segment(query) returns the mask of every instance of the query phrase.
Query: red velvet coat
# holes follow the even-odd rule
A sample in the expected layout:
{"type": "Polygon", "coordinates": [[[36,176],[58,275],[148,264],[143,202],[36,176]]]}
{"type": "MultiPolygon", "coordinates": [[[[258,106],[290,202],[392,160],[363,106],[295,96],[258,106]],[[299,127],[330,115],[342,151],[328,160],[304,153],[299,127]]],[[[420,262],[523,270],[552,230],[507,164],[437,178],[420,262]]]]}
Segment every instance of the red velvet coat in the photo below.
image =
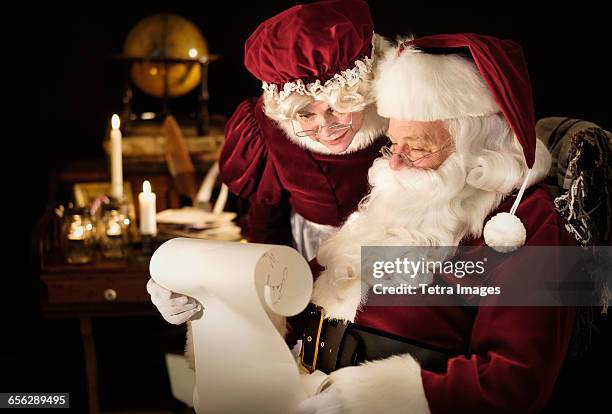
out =
{"type": "Polygon", "coordinates": [[[288,139],[285,134],[262,110],[262,99],[242,101],[225,127],[226,140],[220,158],[220,173],[222,180],[233,193],[250,201],[249,218],[249,241],[254,242],[291,245],[290,213],[291,208],[310,221],[321,224],[339,226],[356,207],[368,190],[367,171],[379,154],[380,147],[386,142],[385,138],[378,139],[372,145],[352,153],[339,155],[318,154],[300,147],[288,139]]]}
{"type": "MultiPolygon", "coordinates": [[[[365,307],[358,311],[355,322],[363,325],[445,349],[459,356],[449,359],[446,372],[441,374],[420,369],[410,358],[391,361],[376,361],[374,365],[339,370],[332,374],[332,379],[343,396],[350,399],[348,410],[354,403],[359,408],[381,409],[380,401],[374,401],[374,394],[383,392],[390,401],[388,407],[394,407],[394,412],[427,412],[427,408],[433,413],[519,413],[538,412],[546,403],[564,360],[575,319],[575,309],[554,307],[494,307],[495,295],[480,299],[479,306],[467,307],[365,307]]],[[[527,246],[575,245],[575,240],[564,228],[554,208],[551,196],[545,188],[538,186],[528,189],[516,213],[527,229],[527,246]]],[[[497,267],[487,275],[493,285],[503,285],[504,278],[513,278],[513,259],[511,253],[501,266],[497,267]]],[[[509,210],[515,197],[507,197],[496,212],[509,210]]],[[[484,240],[480,238],[463,243],[472,246],[485,246],[484,240]]]]}

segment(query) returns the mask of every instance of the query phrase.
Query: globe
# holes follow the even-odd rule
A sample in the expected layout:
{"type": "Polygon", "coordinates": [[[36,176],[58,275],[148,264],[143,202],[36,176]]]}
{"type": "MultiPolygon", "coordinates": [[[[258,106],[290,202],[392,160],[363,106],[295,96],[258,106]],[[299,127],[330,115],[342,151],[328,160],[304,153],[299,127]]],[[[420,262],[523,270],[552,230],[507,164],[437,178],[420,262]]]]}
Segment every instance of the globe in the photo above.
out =
{"type": "Polygon", "coordinates": [[[163,97],[165,85],[167,81],[167,96],[172,97],[178,97],[186,94],[200,84],[202,74],[201,67],[197,61],[208,58],[208,49],[206,40],[198,28],[189,20],[181,16],[168,13],[164,13],[147,17],[136,24],[127,35],[123,50],[124,57],[134,59],[130,71],[130,76],[135,85],[146,94],[156,97],[163,97]],[[163,63],[163,59],[188,59],[190,62],[170,63],[163,63]],[[140,59],[155,59],[150,61],[140,59]]]}

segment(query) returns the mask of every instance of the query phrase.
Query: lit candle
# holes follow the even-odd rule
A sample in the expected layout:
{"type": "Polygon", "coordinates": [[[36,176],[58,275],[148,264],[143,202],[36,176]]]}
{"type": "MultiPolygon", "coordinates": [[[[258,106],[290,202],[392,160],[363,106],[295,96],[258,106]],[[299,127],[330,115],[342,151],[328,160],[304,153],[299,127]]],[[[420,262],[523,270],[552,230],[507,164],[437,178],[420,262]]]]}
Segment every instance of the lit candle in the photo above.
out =
{"type": "Polygon", "coordinates": [[[122,135],[120,129],[120,119],[118,115],[114,114],[111,121],[112,127],[110,134],[111,160],[111,195],[116,198],[119,199],[123,198],[123,187],[122,164],[122,135]]]}
{"type": "Polygon", "coordinates": [[[84,231],[85,230],[83,225],[82,225],[80,221],[76,221],[76,222],[71,223],[69,232],[68,237],[69,240],[84,240],[85,236],[84,231]]]}
{"type": "Polygon", "coordinates": [[[151,235],[153,236],[157,234],[156,215],[156,194],[151,191],[151,185],[146,179],[143,184],[143,191],[138,196],[140,212],[140,231],[141,235],[151,235]]]}
{"type": "Polygon", "coordinates": [[[92,235],[93,225],[80,215],[73,215],[68,229],[67,240],[63,247],[66,261],[71,264],[80,264],[90,262],[92,258],[92,235]]]}
{"type": "Polygon", "coordinates": [[[117,236],[121,235],[121,228],[120,224],[116,221],[111,221],[108,225],[107,231],[106,231],[108,236],[117,236]]]}

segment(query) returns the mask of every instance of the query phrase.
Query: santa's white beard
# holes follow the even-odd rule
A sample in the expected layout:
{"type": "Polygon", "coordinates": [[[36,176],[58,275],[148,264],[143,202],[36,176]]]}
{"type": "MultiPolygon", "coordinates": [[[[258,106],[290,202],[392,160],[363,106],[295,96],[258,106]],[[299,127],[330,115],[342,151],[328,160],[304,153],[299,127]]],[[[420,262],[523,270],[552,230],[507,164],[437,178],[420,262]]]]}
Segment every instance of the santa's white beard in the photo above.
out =
{"type": "MultiPolygon", "coordinates": [[[[420,261],[419,253],[425,253],[424,260],[443,261],[455,254],[457,245],[465,238],[481,236],[485,218],[498,207],[503,198],[513,190],[520,187],[528,171],[522,150],[511,129],[502,116],[498,114],[484,117],[469,117],[448,121],[457,150],[436,170],[421,170],[409,167],[398,171],[391,170],[387,160],[377,159],[369,172],[371,193],[338,232],[321,245],[316,259],[325,269],[315,282],[312,301],[326,308],[327,317],[354,321],[358,307],[364,304],[371,279],[361,280],[361,246],[413,246],[409,249],[400,249],[399,257],[420,261]],[[414,249],[418,247],[449,247],[440,249],[414,249]]],[[[528,187],[545,178],[550,166],[550,155],[539,139],[536,144],[536,159],[528,187]]],[[[390,277],[405,283],[429,283],[428,275],[418,275],[414,280],[403,274],[390,277]]],[[[399,252],[391,251],[385,249],[390,255],[399,252]]]]}
{"type": "MultiPolygon", "coordinates": [[[[462,156],[454,153],[436,170],[425,170],[414,168],[406,168],[396,171],[390,169],[388,160],[377,159],[369,172],[369,179],[372,189],[368,197],[363,200],[358,211],[351,216],[338,232],[321,245],[317,258],[320,263],[337,283],[348,282],[360,275],[361,257],[361,246],[457,246],[465,236],[480,236],[484,219],[501,201],[501,194],[475,188],[466,183],[467,172],[462,156]]],[[[428,257],[437,260],[444,260],[455,253],[455,249],[446,249],[442,257],[428,257]]],[[[429,250],[439,256],[443,249],[429,250]]]]}

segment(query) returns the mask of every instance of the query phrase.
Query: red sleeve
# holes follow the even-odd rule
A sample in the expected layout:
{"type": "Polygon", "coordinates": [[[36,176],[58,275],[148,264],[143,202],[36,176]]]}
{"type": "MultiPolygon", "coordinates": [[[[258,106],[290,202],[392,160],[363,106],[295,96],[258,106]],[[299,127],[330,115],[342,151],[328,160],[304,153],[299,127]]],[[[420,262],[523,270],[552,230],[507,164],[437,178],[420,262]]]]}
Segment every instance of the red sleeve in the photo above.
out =
{"type": "MultiPolygon", "coordinates": [[[[432,414],[454,412],[487,413],[538,413],[545,405],[551,393],[565,358],[575,320],[575,307],[515,307],[493,306],[495,298],[481,300],[473,325],[470,343],[470,357],[460,356],[449,360],[447,372],[442,374],[422,370],[421,375],[426,396],[432,414]]],[[[544,194],[539,194],[520,207],[517,214],[525,223],[529,236],[528,245],[570,245],[576,243],[561,225],[552,205],[548,206],[544,194]]],[[[504,278],[512,278],[516,266],[501,266],[501,271],[494,271],[494,284],[501,285],[504,278]]],[[[511,264],[512,259],[506,261],[511,264]]]]}
{"type": "Polygon", "coordinates": [[[282,188],[275,175],[274,167],[268,156],[268,150],[266,141],[260,128],[255,115],[255,100],[244,100],[237,108],[225,126],[225,141],[219,158],[220,175],[222,180],[234,194],[250,201],[268,201],[268,205],[273,201],[279,201],[282,188]]]}
{"type": "Polygon", "coordinates": [[[287,195],[280,182],[273,162],[269,156],[266,140],[258,123],[255,111],[261,109],[256,106],[256,100],[245,100],[237,108],[225,127],[225,142],[220,157],[219,163],[221,179],[235,195],[249,200],[250,204],[249,212],[248,237],[250,242],[277,244],[283,244],[291,246],[292,242],[290,223],[290,206],[287,200],[287,195]]]}
{"type": "Polygon", "coordinates": [[[471,341],[471,357],[460,356],[449,360],[446,374],[440,374],[422,370],[421,375],[426,396],[432,414],[453,412],[486,413],[537,413],[544,407],[552,390],[564,360],[575,316],[575,308],[527,307],[480,307],[473,325],[471,341]]]}
{"type": "Polygon", "coordinates": [[[248,241],[255,243],[281,244],[292,247],[293,240],[290,223],[290,207],[285,199],[276,204],[270,205],[253,202],[250,205],[248,213],[248,241]]]}

